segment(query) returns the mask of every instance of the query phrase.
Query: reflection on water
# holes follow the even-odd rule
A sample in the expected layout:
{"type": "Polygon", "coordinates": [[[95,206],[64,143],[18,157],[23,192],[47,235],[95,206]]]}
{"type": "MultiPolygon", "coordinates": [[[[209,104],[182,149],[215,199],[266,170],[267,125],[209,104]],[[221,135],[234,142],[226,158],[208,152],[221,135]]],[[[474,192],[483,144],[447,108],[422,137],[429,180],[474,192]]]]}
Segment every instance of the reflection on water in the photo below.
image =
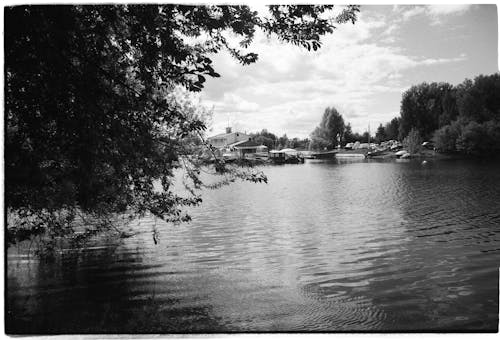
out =
{"type": "Polygon", "coordinates": [[[303,165],[288,165],[265,168],[270,184],[239,183],[219,190],[205,192],[203,205],[192,210],[193,223],[179,226],[165,225],[146,217],[131,227],[142,232],[129,239],[105,241],[86,251],[69,252],[54,264],[42,263],[10,248],[8,255],[7,331],[16,333],[159,332],[297,331],[388,330],[472,330],[495,331],[498,323],[498,267],[500,260],[500,164],[458,161],[413,162],[324,162],[310,161],[303,165]],[[155,225],[161,231],[159,245],[154,244],[150,232],[155,225]]]}

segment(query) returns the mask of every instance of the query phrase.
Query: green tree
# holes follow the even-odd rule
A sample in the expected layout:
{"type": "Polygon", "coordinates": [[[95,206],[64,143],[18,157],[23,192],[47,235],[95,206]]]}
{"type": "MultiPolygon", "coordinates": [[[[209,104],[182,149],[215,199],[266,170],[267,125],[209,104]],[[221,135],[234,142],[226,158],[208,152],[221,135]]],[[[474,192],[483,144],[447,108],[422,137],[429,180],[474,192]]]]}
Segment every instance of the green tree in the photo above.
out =
{"type": "Polygon", "coordinates": [[[497,155],[500,150],[499,142],[500,140],[500,122],[495,120],[490,120],[490,121],[479,123],[475,121],[471,121],[461,126],[461,130],[456,140],[456,149],[460,152],[472,156],[481,156],[498,157],[497,155]]]}
{"type": "Polygon", "coordinates": [[[301,149],[306,150],[309,148],[309,144],[310,142],[308,138],[302,139],[295,137],[294,138],[290,140],[290,147],[296,149],[301,149]]]}
{"type": "Polygon", "coordinates": [[[326,148],[328,149],[335,148],[339,143],[339,139],[341,139],[344,134],[345,130],[345,126],[343,118],[341,114],[333,107],[331,107],[326,108],[321,121],[318,127],[312,132],[311,137],[311,144],[314,148],[318,149],[322,149],[326,148]]]}
{"type": "Polygon", "coordinates": [[[365,143],[367,143],[371,141],[371,134],[367,131],[366,131],[361,135],[360,142],[365,143]]]}
{"type": "Polygon", "coordinates": [[[457,120],[448,125],[446,125],[439,129],[435,131],[433,138],[435,142],[435,146],[437,151],[447,153],[452,153],[457,151],[456,144],[458,138],[461,132],[461,123],[457,120]]]}
{"type": "Polygon", "coordinates": [[[284,134],[284,135],[278,138],[278,149],[289,148],[290,146],[290,141],[286,134],[284,134]]]}
{"type": "Polygon", "coordinates": [[[272,139],[261,135],[258,135],[254,137],[253,138],[254,141],[263,145],[267,146],[269,150],[273,149],[276,143],[276,141],[272,139]]]}
{"type": "Polygon", "coordinates": [[[259,132],[251,134],[252,138],[258,143],[262,143],[260,144],[267,146],[269,150],[270,150],[274,149],[277,145],[277,140],[278,140],[277,136],[272,133],[268,132],[267,129],[264,129],[260,132],[259,132]]]}
{"type": "Polygon", "coordinates": [[[422,139],[419,132],[415,129],[411,129],[407,136],[405,137],[403,141],[403,145],[407,151],[411,154],[413,154],[418,153],[421,149],[422,139]]]}
{"type": "Polygon", "coordinates": [[[394,117],[390,122],[385,125],[385,131],[387,140],[398,140],[399,136],[399,130],[400,118],[398,117],[394,117]]]}
{"type": "Polygon", "coordinates": [[[375,141],[378,143],[385,141],[387,138],[385,128],[381,123],[377,129],[375,136],[375,141]]]}
{"type": "Polygon", "coordinates": [[[412,87],[403,94],[400,111],[401,115],[399,127],[399,140],[403,139],[409,132],[413,128],[421,132],[423,139],[430,139],[435,130],[455,119],[458,115],[458,111],[454,99],[455,95],[453,86],[447,83],[423,83],[412,87]]]}
{"type": "Polygon", "coordinates": [[[487,76],[481,75],[475,78],[474,81],[467,79],[456,87],[455,92],[455,104],[459,113],[458,117],[442,127],[434,133],[434,138],[436,142],[436,148],[443,152],[458,152],[466,155],[477,156],[482,156],[487,155],[490,157],[496,155],[500,144],[500,135],[498,131],[500,123],[500,102],[498,95],[500,88],[500,76],[499,73],[487,76]]]}
{"type": "MultiPolygon", "coordinates": [[[[202,162],[195,147],[204,144],[205,122],[190,111],[171,94],[178,85],[190,91],[200,91],[207,77],[219,77],[209,56],[224,49],[243,65],[255,62],[259,56],[246,50],[258,29],[283,41],[309,49],[317,49],[321,44],[320,37],[333,31],[338,24],[355,21],[359,6],[348,6],[337,16],[324,17],[333,6],[269,6],[270,16],[261,17],[247,6],[121,5],[65,6],[19,6],[6,8],[4,13],[5,81],[5,200],[9,214],[20,217],[18,224],[8,223],[10,241],[26,238],[35,233],[71,231],[77,212],[93,216],[100,222],[111,214],[128,213],[133,216],[149,213],[168,221],[180,221],[189,219],[181,210],[182,206],[198,204],[202,198],[194,191],[204,186],[198,175],[202,162]],[[181,166],[186,172],[186,184],[190,196],[180,196],[171,190],[173,171],[181,166]],[[240,38],[239,45],[232,45],[228,36],[240,38]],[[161,183],[162,190],[155,190],[154,182],[161,183]]],[[[212,167],[214,173],[223,176],[220,183],[230,183],[235,177],[253,181],[267,180],[263,174],[228,168],[222,161],[216,159],[212,167]]]]}
{"type": "Polygon", "coordinates": [[[349,122],[345,127],[343,139],[344,143],[349,143],[357,141],[352,131],[352,128],[349,122]]]}
{"type": "Polygon", "coordinates": [[[461,118],[468,121],[474,121],[480,123],[494,119],[499,120],[500,118],[500,96],[498,95],[500,92],[500,73],[487,76],[481,75],[475,78],[473,82],[467,79],[457,87],[457,106],[461,118]]]}

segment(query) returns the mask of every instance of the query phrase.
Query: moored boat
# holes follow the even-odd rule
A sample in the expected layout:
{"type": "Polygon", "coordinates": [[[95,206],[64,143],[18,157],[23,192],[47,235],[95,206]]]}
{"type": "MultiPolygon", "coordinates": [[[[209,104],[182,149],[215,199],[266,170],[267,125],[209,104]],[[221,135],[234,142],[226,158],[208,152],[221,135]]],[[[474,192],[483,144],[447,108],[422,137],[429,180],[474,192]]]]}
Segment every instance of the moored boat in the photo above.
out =
{"type": "Polygon", "coordinates": [[[363,153],[344,153],[340,152],[335,155],[336,158],[366,158],[366,155],[363,153]]]}

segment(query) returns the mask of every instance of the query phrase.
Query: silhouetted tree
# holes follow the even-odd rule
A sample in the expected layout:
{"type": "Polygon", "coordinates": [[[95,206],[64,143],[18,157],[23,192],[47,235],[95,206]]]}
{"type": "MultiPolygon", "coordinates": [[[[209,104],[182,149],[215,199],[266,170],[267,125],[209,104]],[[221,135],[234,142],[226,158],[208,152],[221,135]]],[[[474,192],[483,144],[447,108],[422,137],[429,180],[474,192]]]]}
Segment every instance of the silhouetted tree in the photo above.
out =
{"type": "MultiPolygon", "coordinates": [[[[168,4],[164,5],[135,5],[19,6],[6,8],[4,13],[5,99],[5,199],[8,212],[21,217],[19,225],[9,224],[9,242],[47,231],[72,233],[71,223],[79,212],[99,217],[100,222],[109,214],[126,212],[134,216],[149,213],[168,221],[181,221],[190,218],[181,212],[181,206],[198,204],[202,198],[193,191],[204,186],[198,175],[201,161],[194,146],[204,143],[205,122],[172,95],[177,85],[192,91],[200,91],[207,77],[219,77],[209,57],[224,49],[243,65],[256,62],[258,55],[244,50],[251,44],[257,28],[286,42],[309,49],[320,48],[320,36],[332,32],[338,23],[355,22],[358,6],[348,6],[338,16],[327,18],[323,16],[334,6],[269,6],[270,16],[261,17],[247,6],[189,6],[168,4]],[[187,171],[189,197],[181,197],[171,190],[173,170],[181,166],[187,171]],[[237,48],[229,42],[228,35],[241,39],[237,48]],[[155,190],[154,182],[161,183],[162,190],[155,190]]],[[[215,174],[225,174],[220,183],[228,183],[236,177],[256,182],[266,180],[263,174],[229,169],[222,161],[216,159],[212,168],[215,174]]]]}
{"type": "Polygon", "coordinates": [[[352,128],[349,122],[345,127],[343,139],[344,143],[349,143],[357,141],[352,131],[352,128]]]}
{"type": "Polygon", "coordinates": [[[385,125],[385,132],[387,140],[398,140],[399,134],[399,126],[400,118],[398,117],[394,117],[390,122],[385,125]]]}
{"type": "Polygon", "coordinates": [[[387,138],[385,130],[385,127],[381,124],[380,124],[375,135],[375,141],[378,143],[385,141],[387,138]]]}
{"type": "Polygon", "coordinates": [[[365,143],[367,143],[371,141],[371,134],[367,131],[365,131],[362,135],[360,141],[360,142],[365,143]]]}

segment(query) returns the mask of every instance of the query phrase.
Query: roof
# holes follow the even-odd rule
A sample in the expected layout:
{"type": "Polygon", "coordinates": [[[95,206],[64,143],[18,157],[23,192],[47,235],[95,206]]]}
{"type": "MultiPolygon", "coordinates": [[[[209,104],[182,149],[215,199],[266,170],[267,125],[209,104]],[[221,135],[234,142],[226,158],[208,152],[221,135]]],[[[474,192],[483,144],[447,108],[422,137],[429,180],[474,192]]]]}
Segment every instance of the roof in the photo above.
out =
{"type": "Polygon", "coordinates": [[[222,138],[226,138],[230,136],[231,135],[238,134],[243,135],[247,135],[247,134],[240,132],[233,132],[229,133],[223,133],[213,136],[207,138],[207,139],[222,138]]]}
{"type": "Polygon", "coordinates": [[[298,152],[297,150],[289,148],[286,148],[279,151],[282,152],[289,154],[297,154],[298,152]]]}
{"type": "Polygon", "coordinates": [[[248,141],[241,141],[230,145],[231,147],[244,148],[250,148],[248,147],[254,148],[259,147],[261,144],[251,140],[246,140],[248,141]]]}

